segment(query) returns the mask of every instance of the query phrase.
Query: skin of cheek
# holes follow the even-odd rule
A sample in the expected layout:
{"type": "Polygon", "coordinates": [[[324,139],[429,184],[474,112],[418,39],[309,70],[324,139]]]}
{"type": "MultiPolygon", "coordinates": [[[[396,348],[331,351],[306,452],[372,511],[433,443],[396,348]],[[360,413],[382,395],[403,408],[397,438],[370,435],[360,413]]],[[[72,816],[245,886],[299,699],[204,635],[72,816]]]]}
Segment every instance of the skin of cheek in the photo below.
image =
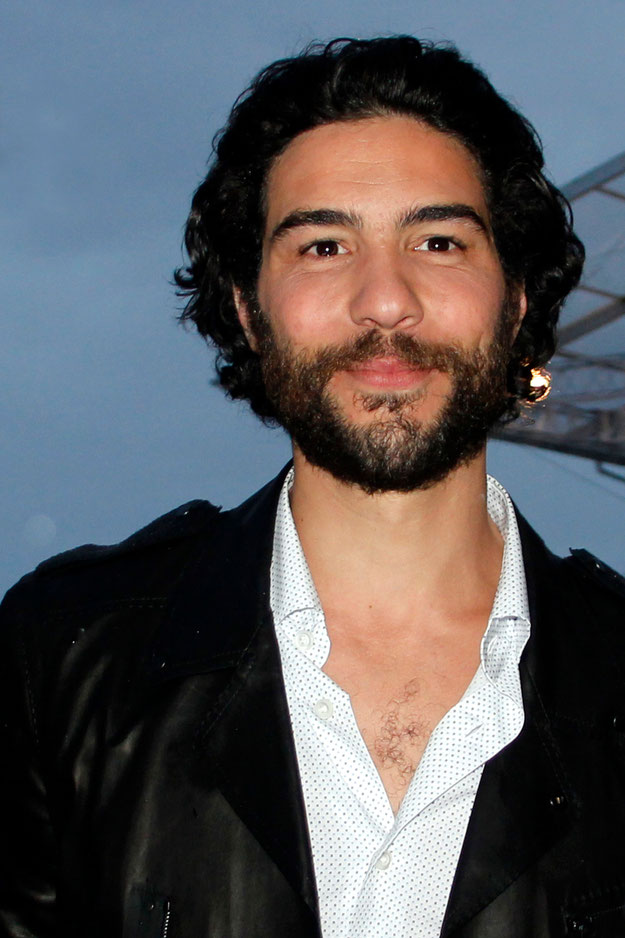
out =
{"type": "Polygon", "coordinates": [[[273,328],[279,340],[288,340],[294,348],[320,349],[329,344],[339,344],[347,340],[355,334],[354,325],[346,309],[345,292],[337,277],[320,276],[315,274],[298,273],[287,276],[279,282],[279,286],[269,291],[260,277],[258,292],[260,305],[270,315],[273,328]]]}
{"type": "Polygon", "coordinates": [[[494,282],[491,274],[473,271],[455,278],[454,289],[449,289],[449,281],[446,288],[438,291],[438,296],[435,302],[436,315],[435,320],[436,336],[428,334],[424,328],[423,337],[435,341],[459,345],[468,349],[477,348],[485,352],[493,339],[505,296],[505,286],[502,275],[500,283],[494,282]]]}

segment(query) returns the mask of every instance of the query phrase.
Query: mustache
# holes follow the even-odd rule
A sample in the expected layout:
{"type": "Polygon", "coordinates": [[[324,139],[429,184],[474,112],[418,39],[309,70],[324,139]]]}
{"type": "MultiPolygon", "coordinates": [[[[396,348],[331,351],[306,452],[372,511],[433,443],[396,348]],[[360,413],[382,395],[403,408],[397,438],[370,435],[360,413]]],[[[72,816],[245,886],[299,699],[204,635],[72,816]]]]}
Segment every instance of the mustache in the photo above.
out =
{"type": "MultiPolygon", "coordinates": [[[[326,381],[336,372],[346,370],[355,365],[380,357],[395,357],[402,363],[416,369],[427,370],[431,369],[451,373],[459,370],[466,361],[467,352],[454,346],[432,343],[401,333],[385,336],[376,330],[372,330],[342,344],[327,347],[314,355],[315,366],[326,381]]],[[[302,364],[310,362],[310,353],[302,357],[302,364]]]]}
{"type": "MultiPolygon", "coordinates": [[[[469,388],[477,373],[492,371],[494,360],[499,360],[502,350],[501,336],[496,335],[489,350],[467,349],[459,345],[433,342],[401,332],[386,335],[375,327],[343,342],[316,349],[301,349],[296,352],[289,341],[279,345],[272,330],[269,319],[259,307],[253,306],[252,324],[258,344],[258,354],[266,393],[271,400],[298,395],[305,386],[311,396],[322,394],[335,374],[376,358],[394,357],[403,364],[416,370],[432,370],[449,375],[457,392],[464,388],[469,388]]],[[[366,395],[361,402],[367,409],[377,409],[382,401],[386,406],[402,407],[409,402],[409,395],[402,393],[392,400],[386,391],[383,395],[366,395]]]]}

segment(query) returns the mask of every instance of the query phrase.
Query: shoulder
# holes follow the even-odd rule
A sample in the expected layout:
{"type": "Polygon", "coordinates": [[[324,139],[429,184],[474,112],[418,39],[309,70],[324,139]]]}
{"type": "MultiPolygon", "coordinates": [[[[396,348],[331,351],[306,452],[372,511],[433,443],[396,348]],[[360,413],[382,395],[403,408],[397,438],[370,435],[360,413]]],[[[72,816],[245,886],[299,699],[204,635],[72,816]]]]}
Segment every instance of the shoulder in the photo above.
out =
{"type": "Polygon", "coordinates": [[[99,606],[141,599],[148,601],[167,595],[181,568],[197,549],[197,543],[207,536],[221,510],[207,501],[195,499],[165,514],[118,543],[110,545],[87,544],[61,553],[43,562],[32,572],[26,575],[7,593],[0,609],[3,619],[10,613],[47,619],[61,616],[64,610],[88,606],[99,606]]]}
{"type": "Polygon", "coordinates": [[[570,556],[564,558],[563,563],[570,572],[577,580],[580,586],[597,597],[603,596],[616,603],[625,604],[625,577],[601,560],[585,549],[571,549],[570,556]]]}
{"type": "Polygon", "coordinates": [[[45,575],[62,568],[88,565],[165,546],[169,543],[191,537],[204,531],[221,509],[206,500],[193,500],[182,505],[159,517],[121,541],[111,545],[86,544],[60,553],[42,562],[35,570],[35,575],[45,575]]]}
{"type": "Polygon", "coordinates": [[[602,623],[610,624],[625,634],[625,577],[585,549],[571,549],[567,557],[559,557],[550,551],[536,532],[517,511],[517,518],[521,540],[525,573],[531,610],[543,614],[545,610],[553,621],[576,622],[582,631],[593,622],[593,627],[602,623]]]}
{"type": "Polygon", "coordinates": [[[524,564],[532,573],[540,571],[553,578],[553,585],[556,586],[560,575],[576,581],[592,590],[609,593],[620,599],[625,599],[625,577],[587,550],[570,548],[568,556],[562,557],[551,552],[542,539],[515,506],[515,513],[522,546],[524,564]]]}
{"type": "Polygon", "coordinates": [[[45,561],[19,581],[7,594],[0,608],[0,616],[6,621],[7,610],[51,619],[72,610],[142,602],[165,602],[187,570],[196,567],[207,550],[222,557],[223,563],[213,568],[213,577],[219,579],[222,567],[235,564],[237,556],[241,566],[255,562],[272,532],[278,496],[291,464],[287,464],[277,476],[238,507],[225,511],[205,500],[190,501],[163,515],[117,544],[100,546],[89,544],[64,552],[45,561]]]}
{"type": "Polygon", "coordinates": [[[213,610],[211,625],[222,633],[229,609],[239,613],[243,602],[233,603],[233,597],[248,589],[250,605],[268,574],[276,505],[284,473],[240,506],[223,512],[207,501],[193,501],[174,509],[117,544],[104,546],[86,545],[51,558],[26,575],[8,592],[0,606],[0,672],[4,666],[16,672],[26,669],[42,678],[57,673],[69,656],[88,651],[97,659],[124,662],[133,649],[140,660],[162,629],[181,634],[186,614],[186,634],[198,635],[192,609],[213,610]]]}
{"type": "Polygon", "coordinates": [[[126,661],[139,661],[167,612],[183,572],[193,566],[204,545],[210,542],[214,523],[220,510],[205,501],[193,501],[169,512],[117,544],[104,546],[86,545],[60,554],[42,563],[9,590],[0,606],[0,683],[23,681],[37,695],[50,675],[61,673],[73,655],[80,659],[79,671],[90,674],[89,654],[103,662],[114,659],[123,668],[126,661]]]}
{"type": "Polygon", "coordinates": [[[89,544],[61,553],[45,561],[19,581],[6,595],[0,609],[0,619],[4,628],[9,615],[34,622],[48,621],[76,614],[93,616],[108,608],[141,604],[164,605],[187,572],[196,568],[208,551],[221,558],[212,568],[212,578],[219,580],[228,565],[255,563],[272,530],[278,497],[290,463],[274,479],[236,508],[225,511],[205,500],[190,501],[165,514],[118,543],[104,546],[89,544]]]}

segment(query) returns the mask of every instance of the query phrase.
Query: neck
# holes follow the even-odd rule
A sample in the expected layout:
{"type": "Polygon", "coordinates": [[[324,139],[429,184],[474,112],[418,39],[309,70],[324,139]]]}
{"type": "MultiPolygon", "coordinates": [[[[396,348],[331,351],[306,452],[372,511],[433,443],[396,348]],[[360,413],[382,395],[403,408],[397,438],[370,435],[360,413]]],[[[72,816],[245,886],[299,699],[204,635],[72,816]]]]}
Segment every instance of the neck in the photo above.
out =
{"type": "Polygon", "coordinates": [[[429,489],[403,493],[393,492],[368,495],[359,488],[338,481],[328,473],[309,464],[298,449],[294,449],[295,475],[291,495],[291,508],[302,546],[325,612],[349,603],[360,626],[369,620],[378,629],[382,607],[386,618],[401,628],[401,622],[414,621],[415,609],[436,608],[452,615],[461,614],[468,606],[492,603],[501,565],[502,539],[486,508],[485,451],[429,489]]]}

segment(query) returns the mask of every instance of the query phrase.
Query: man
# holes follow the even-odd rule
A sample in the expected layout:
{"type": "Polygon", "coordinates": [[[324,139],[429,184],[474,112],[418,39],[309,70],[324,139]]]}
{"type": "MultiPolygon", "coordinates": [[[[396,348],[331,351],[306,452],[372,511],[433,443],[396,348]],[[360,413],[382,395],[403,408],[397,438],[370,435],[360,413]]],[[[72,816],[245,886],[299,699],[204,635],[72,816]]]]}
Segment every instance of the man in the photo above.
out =
{"type": "Polygon", "coordinates": [[[2,924],[10,936],[318,936],[347,938],[625,935],[624,588],[620,578],[582,551],[563,561],[551,555],[484,469],[488,428],[533,400],[532,371],[549,361],[561,302],[579,278],[582,256],[563,198],[542,175],[542,156],[531,128],[456,51],[400,37],[363,42],[340,40],[268,67],[235,106],[206,179],[195,195],[186,235],[189,264],[176,278],[188,301],[185,314],[219,349],[218,375],[228,393],[289,430],[294,464],[239,509],[220,513],[206,502],[191,502],[113,548],[84,548],[48,562],[9,593],[3,608],[3,873],[2,924]]]}

